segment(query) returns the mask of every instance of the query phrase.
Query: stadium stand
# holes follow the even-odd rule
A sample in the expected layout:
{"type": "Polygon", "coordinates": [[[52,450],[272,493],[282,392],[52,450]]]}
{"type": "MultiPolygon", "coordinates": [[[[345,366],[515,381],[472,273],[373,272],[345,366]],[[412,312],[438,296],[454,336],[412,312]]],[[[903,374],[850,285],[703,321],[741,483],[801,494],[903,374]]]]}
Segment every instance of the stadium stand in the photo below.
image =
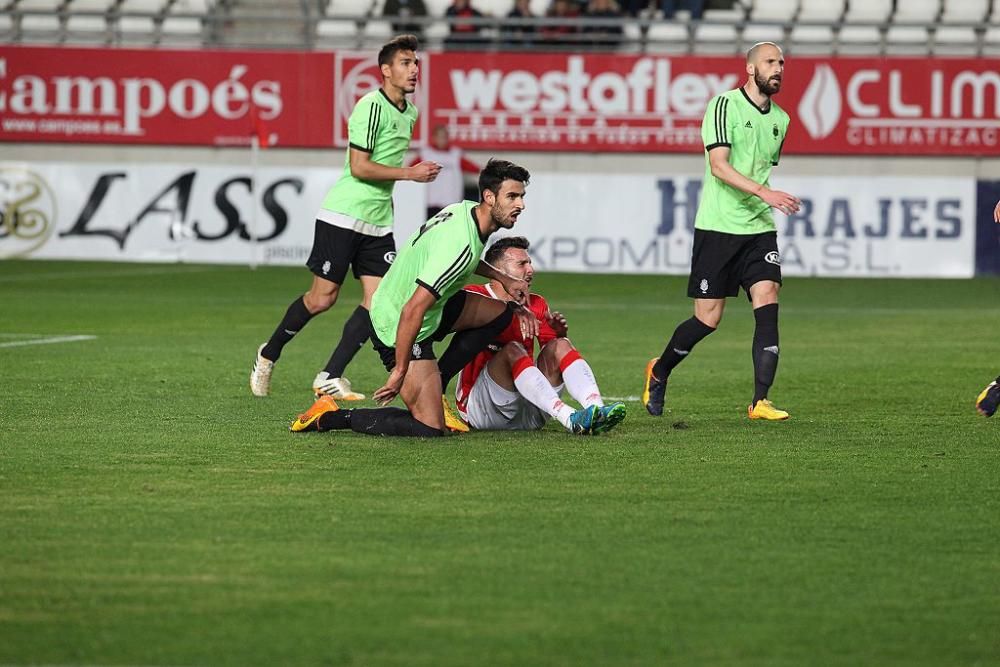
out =
{"type": "MultiPolygon", "coordinates": [[[[682,9],[668,21],[654,5],[634,16],[600,19],[600,25],[617,34],[615,40],[581,38],[537,40],[539,32],[504,30],[502,25],[515,0],[471,0],[484,16],[472,20],[482,38],[476,48],[581,49],[596,46],[634,52],[733,54],[758,41],[780,41],[790,53],[864,55],[1000,55],[1000,0],[709,0],[699,21],[682,9]]],[[[143,45],[217,45],[307,48],[369,48],[391,37],[397,17],[383,12],[384,0],[10,0],[0,4],[0,43],[93,43],[143,45]]],[[[452,0],[424,0],[428,16],[408,16],[408,21],[419,26],[426,46],[442,46],[452,30],[445,13],[452,0]]],[[[535,31],[579,34],[585,24],[583,18],[563,19],[545,16],[553,0],[529,0],[535,31]]]]}

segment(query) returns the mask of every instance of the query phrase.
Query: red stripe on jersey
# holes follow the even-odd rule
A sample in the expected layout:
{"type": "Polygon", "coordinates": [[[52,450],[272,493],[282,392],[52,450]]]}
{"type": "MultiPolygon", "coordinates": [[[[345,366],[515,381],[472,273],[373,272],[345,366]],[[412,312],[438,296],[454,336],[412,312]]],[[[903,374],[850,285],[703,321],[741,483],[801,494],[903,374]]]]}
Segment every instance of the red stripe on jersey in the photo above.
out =
{"type": "Polygon", "coordinates": [[[564,372],[566,368],[574,362],[583,358],[581,356],[576,349],[572,349],[562,358],[559,364],[560,371],[564,372]]]}

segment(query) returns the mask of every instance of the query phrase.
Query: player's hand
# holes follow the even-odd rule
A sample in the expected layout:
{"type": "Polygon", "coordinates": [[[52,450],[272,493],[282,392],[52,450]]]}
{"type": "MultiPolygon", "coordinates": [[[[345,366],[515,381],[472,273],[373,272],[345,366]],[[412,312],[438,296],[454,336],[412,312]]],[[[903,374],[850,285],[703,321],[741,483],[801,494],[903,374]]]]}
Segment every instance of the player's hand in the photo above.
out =
{"type": "Polygon", "coordinates": [[[526,303],[529,292],[529,285],[525,280],[516,278],[506,274],[500,275],[500,280],[506,290],[518,303],[522,305],[526,303]]]}
{"type": "Polygon", "coordinates": [[[423,161],[409,168],[409,180],[424,183],[434,181],[443,166],[433,161],[423,161]]]}
{"type": "Polygon", "coordinates": [[[786,215],[790,215],[799,211],[801,206],[801,200],[787,193],[762,187],[758,193],[759,197],[770,206],[777,209],[786,215]]]}
{"type": "Polygon", "coordinates": [[[568,331],[568,323],[563,313],[550,311],[546,313],[546,318],[558,337],[562,338],[567,336],[568,331]]]}
{"type": "Polygon", "coordinates": [[[374,392],[373,397],[376,402],[379,406],[384,406],[391,402],[400,392],[405,376],[396,366],[390,374],[385,385],[374,392]]]}
{"type": "Polygon", "coordinates": [[[994,216],[995,222],[1000,223],[1000,200],[998,200],[997,204],[994,211],[994,216]]]}
{"type": "Polygon", "coordinates": [[[522,306],[515,312],[515,316],[518,318],[520,327],[521,334],[523,339],[532,339],[538,336],[540,326],[540,322],[533,312],[529,309],[522,306]]]}

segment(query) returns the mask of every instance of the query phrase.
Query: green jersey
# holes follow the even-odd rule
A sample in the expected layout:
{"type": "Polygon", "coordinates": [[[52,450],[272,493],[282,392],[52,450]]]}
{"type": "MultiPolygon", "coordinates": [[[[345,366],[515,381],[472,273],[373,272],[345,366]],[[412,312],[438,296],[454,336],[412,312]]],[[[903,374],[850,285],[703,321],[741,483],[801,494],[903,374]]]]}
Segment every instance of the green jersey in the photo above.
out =
{"type": "Polygon", "coordinates": [[[466,284],[477,268],[484,245],[473,212],[476,202],[465,201],[447,206],[421,226],[402,246],[373,296],[370,311],[373,328],[381,341],[387,346],[394,347],[401,311],[420,285],[430,291],[438,298],[425,314],[415,342],[425,341],[439,327],[445,302],[466,284]]]}
{"type": "MultiPolygon", "coordinates": [[[[397,107],[381,88],[363,96],[354,107],[348,122],[349,147],[369,153],[372,161],[390,167],[401,167],[408,149],[418,114],[417,109],[404,99],[404,109],[397,107]]],[[[365,223],[355,230],[377,236],[388,234],[393,224],[392,194],[395,181],[366,181],[353,176],[350,170],[350,151],[348,149],[343,173],[324,198],[318,218],[342,226],[334,216],[324,216],[325,211],[365,223]]]]}
{"type": "MultiPolygon", "coordinates": [[[[702,123],[702,137],[707,152],[722,145],[730,148],[729,163],[739,172],[751,180],[767,187],[771,169],[778,164],[790,117],[772,101],[766,111],[756,106],[741,87],[716,96],[709,103],[702,123]]],[[[751,195],[729,185],[712,175],[709,160],[706,152],[706,171],[695,223],[695,228],[740,235],[756,234],[776,230],[770,206],[755,195],[751,195]]]]}

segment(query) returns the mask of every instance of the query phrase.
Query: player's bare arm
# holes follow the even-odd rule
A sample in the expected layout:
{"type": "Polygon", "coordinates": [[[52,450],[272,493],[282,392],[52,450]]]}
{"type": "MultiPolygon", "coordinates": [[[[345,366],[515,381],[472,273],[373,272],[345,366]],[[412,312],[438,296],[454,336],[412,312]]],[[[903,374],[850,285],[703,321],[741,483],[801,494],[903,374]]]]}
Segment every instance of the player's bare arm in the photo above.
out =
{"type": "Polygon", "coordinates": [[[995,222],[1000,223],[1000,200],[998,200],[997,204],[994,211],[994,216],[995,222]]]}
{"type": "Polygon", "coordinates": [[[735,169],[729,161],[730,149],[726,146],[716,146],[709,151],[709,159],[712,175],[729,185],[749,194],[757,196],[770,206],[781,211],[787,215],[799,211],[801,202],[797,197],[779,190],[773,190],[748,178],[735,169]]]}
{"type": "Polygon", "coordinates": [[[353,176],[360,179],[374,181],[396,181],[407,180],[419,182],[429,182],[435,180],[441,169],[441,165],[431,161],[425,161],[410,167],[393,167],[381,164],[372,160],[369,152],[352,147],[350,147],[350,169],[353,176]]]}
{"type": "Polygon", "coordinates": [[[392,401],[400,393],[412,356],[412,349],[426,313],[434,303],[436,299],[433,293],[420,285],[402,308],[396,334],[395,347],[396,356],[395,365],[384,386],[379,389],[374,393],[373,397],[380,405],[384,405],[392,401]]]}

